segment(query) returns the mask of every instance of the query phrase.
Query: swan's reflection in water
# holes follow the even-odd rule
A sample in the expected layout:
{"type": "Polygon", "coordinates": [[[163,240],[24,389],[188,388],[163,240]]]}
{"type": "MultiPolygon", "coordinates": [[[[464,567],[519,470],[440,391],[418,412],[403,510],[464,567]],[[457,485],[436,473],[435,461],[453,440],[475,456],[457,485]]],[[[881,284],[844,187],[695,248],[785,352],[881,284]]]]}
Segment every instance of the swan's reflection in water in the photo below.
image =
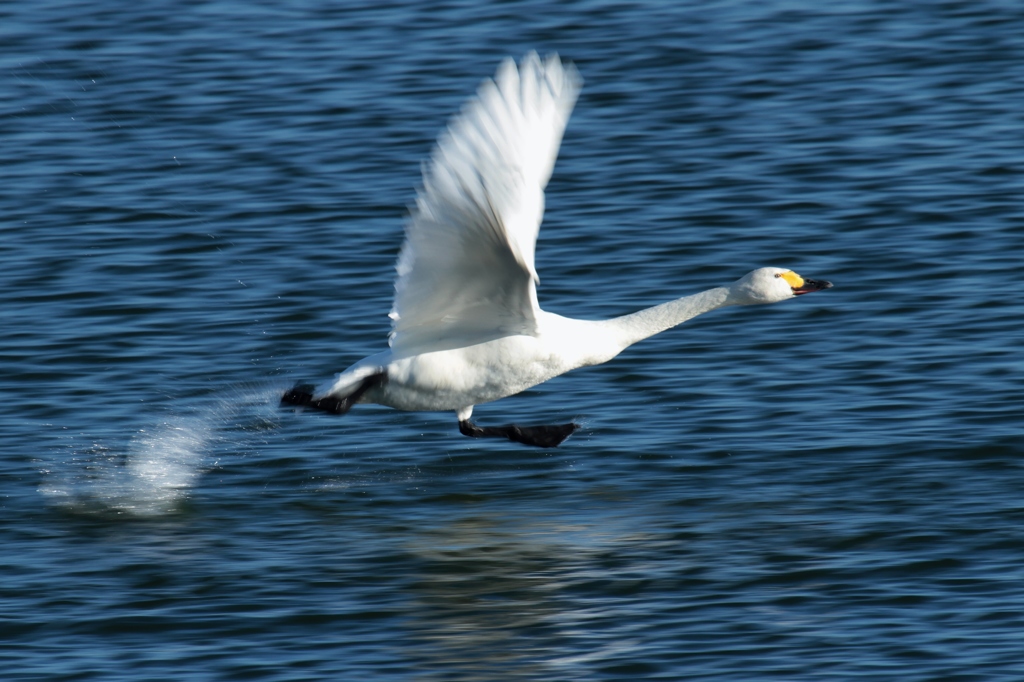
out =
{"type": "Polygon", "coordinates": [[[463,679],[504,679],[532,676],[542,679],[571,678],[577,665],[586,662],[590,671],[599,659],[623,656],[638,645],[629,637],[630,619],[627,613],[638,585],[616,554],[616,545],[642,543],[638,536],[618,533],[626,523],[605,519],[574,523],[561,519],[534,518],[510,520],[488,515],[475,515],[427,532],[417,540],[414,550],[422,562],[422,571],[410,589],[417,603],[409,608],[413,615],[409,633],[427,667],[445,671],[445,678],[455,672],[463,679]],[[619,607],[607,599],[609,583],[622,581],[619,607]]]}

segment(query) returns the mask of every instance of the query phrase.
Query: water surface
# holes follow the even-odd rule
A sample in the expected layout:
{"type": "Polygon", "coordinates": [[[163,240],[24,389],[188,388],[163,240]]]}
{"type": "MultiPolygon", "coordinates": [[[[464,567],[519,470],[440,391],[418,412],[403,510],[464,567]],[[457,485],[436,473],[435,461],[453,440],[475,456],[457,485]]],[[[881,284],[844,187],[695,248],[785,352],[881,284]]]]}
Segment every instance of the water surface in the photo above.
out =
{"type": "Polygon", "coordinates": [[[223,0],[175,5],[33,2],[0,8],[1,389],[0,526],[0,662],[10,679],[626,679],[1021,679],[1024,596],[1020,255],[1024,246],[1024,10],[1017,2],[766,2],[374,3],[239,3],[223,0]],[[402,223],[437,132],[502,58],[535,49],[574,60],[586,81],[550,185],[537,259],[544,308],[580,318],[608,317],[731,281],[759,265],[779,265],[835,282],[834,290],[767,308],[719,310],[631,348],[611,364],[579,371],[474,412],[481,424],[581,420],[585,428],[555,451],[459,437],[454,417],[361,406],[343,418],[278,410],[279,392],[297,379],[320,380],[384,346],[402,223]]]}

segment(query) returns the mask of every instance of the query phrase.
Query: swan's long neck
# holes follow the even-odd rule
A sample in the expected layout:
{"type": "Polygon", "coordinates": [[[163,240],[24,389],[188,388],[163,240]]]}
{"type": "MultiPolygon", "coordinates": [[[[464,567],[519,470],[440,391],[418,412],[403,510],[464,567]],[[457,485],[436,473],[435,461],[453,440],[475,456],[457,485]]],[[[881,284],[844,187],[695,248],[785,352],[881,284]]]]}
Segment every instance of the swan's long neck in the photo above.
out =
{"type": "Polygon", "coordinates": [[[642,340],[680,324],[696,316],[727,305],[729,288],[720,287],[675,300],[627,315],[605,321],[609,329],[615,334],[622,350],[642,340]]]}
{"type": "Polygon", "coordinates": [[[599,321],[577,320],[542,311],[547,343],[544,353],[560,358],[560,362],[554,364],[551,377],[579,367],[604,363],[612,359],[629,346],[701,314],[736,302],[729,299],[729,288],[715,288],[620,317],[599,321]]]}

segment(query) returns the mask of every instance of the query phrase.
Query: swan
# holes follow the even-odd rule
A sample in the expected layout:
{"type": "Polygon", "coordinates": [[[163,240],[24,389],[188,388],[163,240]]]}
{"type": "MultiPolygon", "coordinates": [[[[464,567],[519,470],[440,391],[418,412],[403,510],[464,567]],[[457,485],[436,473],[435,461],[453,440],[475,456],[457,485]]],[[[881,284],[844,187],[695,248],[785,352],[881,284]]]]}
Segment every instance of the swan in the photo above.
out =
{"type": "Polygon", "coordinates": [[[632,344],[723,306],[774,303],[833,286],[827,281],[804,278],[789,269],[763,266],[727,286],[717,287],[627,315],[600,321],[572,319],[541,310],[536,294],[535,245],[544,209],[544,189],[551,175],[563,133],[582,83],[574,66],[553,55],[543,61],[532,51],[517,65],[507,58],[441,135],[428,165],[424,166],[422,186],[407,224],[398,262],[389,349],[363,359],[320,386],[298,383],[282,396],[281,403],[342,414],[358,403],[373,403],[410,411],[455,411],[461,434],[473,437],[500,437],[531,446],[556,447],[580,426],[574,424],[480,427],[470,421],[474,406],[510,396],[572,370],[609,361],[632,344]]]}

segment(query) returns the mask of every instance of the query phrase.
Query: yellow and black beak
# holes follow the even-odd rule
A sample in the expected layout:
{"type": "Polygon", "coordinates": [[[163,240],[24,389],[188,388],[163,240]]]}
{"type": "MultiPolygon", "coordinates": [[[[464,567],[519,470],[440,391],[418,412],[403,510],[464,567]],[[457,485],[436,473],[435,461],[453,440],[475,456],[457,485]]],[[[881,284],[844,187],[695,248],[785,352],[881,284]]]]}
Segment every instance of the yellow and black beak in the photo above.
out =
{"type": "Polygon", "coordinates": [[[795,296],[831,288],[833,283],[823,280],[819,280],[804,278],[791,271],[780,274],[790,285],[795,296]]]}

